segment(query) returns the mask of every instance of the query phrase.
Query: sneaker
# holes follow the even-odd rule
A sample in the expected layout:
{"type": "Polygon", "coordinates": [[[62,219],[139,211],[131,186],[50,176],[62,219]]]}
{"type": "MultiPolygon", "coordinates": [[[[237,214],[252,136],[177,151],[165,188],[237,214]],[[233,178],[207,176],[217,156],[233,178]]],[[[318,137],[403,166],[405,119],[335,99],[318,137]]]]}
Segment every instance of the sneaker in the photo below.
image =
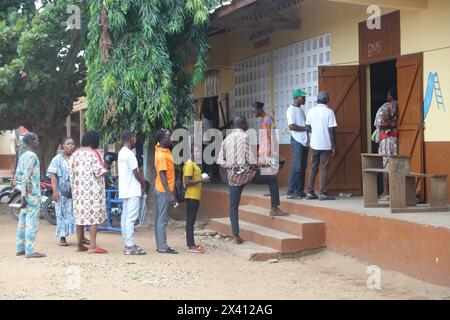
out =
{"type": "Polygon", "coordinates": [[[233,236],[233,243],[238,245],[243,244],[244,241],[242,239],[239,235],[237,236],[233,236]]]}
{"type": "Polygon", "coordinates": [[[336,200],[336,198],[334,197],[329,196],[325,195],[320,195],[319,200],[322,201],[329,201],[336,200]]]}
{"type": "Polygon", "coordinates": [[[287,199],[292,200],[298,200],[303,198],[305,198],[298,194],[294,194],[292,195],[287,195],[287,199]]]}
{"type": "Polygon", "coordinates": [[[306,198],[308,199],[306,200],[316,200],[320,198],[314,193],[308,193],[306,198]]]}
{"type": "Polygon", "coordinates": [[[304,192],[300,192],[298,195],[303,198],[306,198],[307,196],[308,195],[304,192]]]}
{"type": "Polygon", "coordinates": [[[124,254],[127,255],[144,255],[147,253],[140,248],[136,246],[134,246],[130,248],[125,248],[124,250],[124,254]]]}
{"type": "Polygon", "coordinates": [[[24,256],[25,255],[25,251],[19,251],[21,252],[16,252],[16,256],[24,256]]]}
{"type": "Polygon", "coordinates": [[[277,216],[286,216],[289,214],[285,212],[278,208],[272,208],[270,212],[270,216],[274,217],[277,216]]]}

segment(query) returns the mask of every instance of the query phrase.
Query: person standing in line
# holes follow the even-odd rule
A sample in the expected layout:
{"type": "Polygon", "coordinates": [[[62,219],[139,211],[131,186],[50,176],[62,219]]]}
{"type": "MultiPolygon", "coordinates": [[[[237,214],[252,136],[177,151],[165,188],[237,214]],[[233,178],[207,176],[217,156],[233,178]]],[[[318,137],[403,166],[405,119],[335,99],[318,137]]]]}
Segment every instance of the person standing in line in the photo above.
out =
{"type": "Polygon", "coordinates": [[[125,255],[142,255],[146,254],[144,250],[134,243],[135,224],[139,216],[141,202],[141,198],[146,189],[143,175],[139,170],[138,160],[132,150],[135,146],[136,142],[136,137],[131,131],[127,130],[122,133],[123,146],[118,155],[118,161],[119,181],[118,185],[119,189],[119,197],[123,202],[123,208],[121,216],[121,229],[125,247],[124,252],[125,255]]]}
{"type": "Polygon", "coordinates": [[[335,157],[336,153],[336,134],[335,130],[337,126],[335,114],[333,110],[327,106],[330,99],[329,94],[322,90],[318,95],[318,105],[310,110],[307,115],[306,122],[306,126],[311,133],[312,167],[309,182],[309,188],[307,196],[307,200],[314,200],[318,199],[322,201],[331,200],[335,200],[335,198],[327,195],[328,189],[327,183],[329,165],[331,157],[335,157]],[[316,177],[320,168],[320,194],[318,197],[314,190],[316,177]]]}
{"type": "Polygon", "coordinates": [[[309,146],[309,134],[305,125],[306,117],[305,113],[302,108],[302,105],[305,105],[308,94],[299,89],[293,93],[294,102],[292,106],[289,107],[286,113],[287,123],[291,133],[291,145],[292,159],[287,197],[289,199],[301,199],[306,197],[305,188],[305,179],[308,160],[309,146]]]}
{"type": "Polygon", "coordinates": [[[91,131],[87,131],[82,139],[81,148],[74,152],[69,161],[69,173],[71,185],[73,204],[73,212],[77,228],[78,253],[88,251],[93,254],[106,254],[108,251],[97,246],[97,227],[105,222],[106,218],[106,201],[105,180],[104,176],[108,173],[98,149],[100,145],[100,138],[98,133],[91,131]],[[85,226],[89,226],[90,240],[90,249],[84,246],[85,242],[84,231],[85,226]]]}
{"type": "Polygon", "coordinates": [[[193,253],[204,253],[205,250],[203,246],[195,244],[194,233],[194,227],[200,203],[203,183],[209,183],[209,177],[202,177],[202,172],[200,167],[194,161],[194,159],[201,159],[201,148],[193,146],[191,150],[191,158],[185,164],[183,168],[183,182],[185,187],[186,213],[186,233],[188,252],[193,253]]]}
{"type": "MultiPolygon", "coordinates": [[[[72,209],[72,203],[70,182],[68,164],[69,164],[69,160],[75,149],[75,143],[73,139],[69,137],[67,137],[62,140],[62,146],[63,152],[55,156],[52,160],[48,168],[47,173],[51,180],[53,192],[53,199],[55,203],[56,223],[57,221],[56,233],[56,237],[60,239],[59,246],[68,246],[67,239],[66,239],[69,234],[75,234],[76,227],[72,209]]],[[[83,239],[84,244],[89,244],[89,240],[83,239]]]]}
{"type": "Polygon", "coordinates": [[[155,149],[155,159],[156,179],[155,183],[156,203],[155,226],[155,235],[157,248],[157,252],[171,254],[179,254],[175,249],[168,246],[167,243],[166,228],[168,224],[170,210],[176,203],[176,198],[174,194],[175,186],[175,171],[174,162],[171,150],[172,145],[171,132],[166,129],[162,129],[156,133],[156,139],[158,143],[155,149]]]}
{"type": "Polygon", "coordinates": [[[38,137],[35,133],[29,132],[24,136],[23,141],[25,145],[24,151],[18,161],[15,178],[15,180],[22,193],[21,207],[18,224],[17,234],[16,255],[28,258],[42,258],[46,255],[35,251],[36,237],[38,229],[40,216],[41,197],[40,182],[40,163],[36,153],[39,146],[39,141],[38,137]]]}

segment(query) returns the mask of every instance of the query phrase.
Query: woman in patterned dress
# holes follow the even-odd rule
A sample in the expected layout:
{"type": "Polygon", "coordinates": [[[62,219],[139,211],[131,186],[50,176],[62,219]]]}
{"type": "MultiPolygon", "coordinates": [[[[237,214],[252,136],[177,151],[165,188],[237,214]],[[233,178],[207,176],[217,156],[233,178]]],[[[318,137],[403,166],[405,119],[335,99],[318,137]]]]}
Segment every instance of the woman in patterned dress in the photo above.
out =
{"type": "MultiPolygon", "coordinates": [[[[374,124],[380,135],[380,139],[378,153],[381,155],[397,155],[397,142],[398,138],[397,121],[397,91],[395,87],[389,90],[387,98],[388,101],[378,110],[374,124]]],[[[382,196],[382,200],[389,200],[389,179],[388,174],[384,174],[383,181],[384,191],[382,196]]],[[[383,160],[384,167],[388,170],[388,159],[386,156],[383,160]]]]}
{"type": "Polygon", "coordinates": [[[99,135],[95,132],[90,131],[85,134],[82,140],[82,147],[73,153],[69,161],[69,174],[72,188],[73,206],[73,212],[77,227],[78,249],[79,252],[87,251],[100,254],[107,253],[107,251],[97,246],[96,240],[97,232],[97,226],[105,222],[106,218],[106,199],[104,175],[108,172],[104,165],[102,158],[98,150],[100,143],[99,135]],[[84,226],[89,226],[90,238],[90,247],[89,249],[83,245],[84,231],[84,226]]]}
{"type": "MultiPolygon", "coordinates": [[[[60,240],[59,246],[68,246],[66,237],[70,234],[75,234],[75,222],[72,210],[72,199],[67,197],[62,190],[69,189],[66,187],[70,186],[68,162],[75,149],[75,144],[73,138],[67,137],[62,140],[63,152],[55,156],[48,167],[47,174],[51,179],[53,192],[53,199],[56,203],[55,207],[57,227],[56,228],[56,237],[61,239],[60,240]]],[[[84,244],[89,244],[89,240],[83,239],[84,244]]]]}

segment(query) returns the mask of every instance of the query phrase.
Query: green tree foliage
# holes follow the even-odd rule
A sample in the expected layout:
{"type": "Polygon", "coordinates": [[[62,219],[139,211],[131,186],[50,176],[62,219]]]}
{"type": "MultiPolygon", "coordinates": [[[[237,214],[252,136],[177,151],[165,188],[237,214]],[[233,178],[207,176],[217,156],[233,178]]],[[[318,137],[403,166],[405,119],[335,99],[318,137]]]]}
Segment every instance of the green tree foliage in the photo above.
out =
{"type": "Polygon", "coordinates": [[[86,89],[89,108],[86,115],[88,127],[100,131],[108,141],[115,140],[123,129],[130,129],[149,137],[161,126],[171,128],[177,124],[182,124],[194,113],[190,97],[191,89],[202,81],[210,48],[208,44],[207,31],[209,20],[209,13],[218,2],[213,0],[104,0],[89,2],[90,18],[88,39],[89,43],[85,56],[89,71],[86,89]]]}
{"type": "Polygon", "coordinates": [[[0,130],[7,130],[14,129],[22,125],[40,135],[41,145],[41,157],[42,169],[46,167],[50,158],[55,155],[58,139],[65,135],[64,123],[72,108],[73,102],[82,95],[85,84],[86,72],[84,61],[80,53],[83,47],[83,32],[79,30],[68,30],[67,21],[70,15],[66,12],[68,5],[76,4],[82,9],[86,6],[85,1],[64,0],[52,1],[42,1],[42,6],[37,11],[34,0],[1,0],[0,5],[0,130]]]}

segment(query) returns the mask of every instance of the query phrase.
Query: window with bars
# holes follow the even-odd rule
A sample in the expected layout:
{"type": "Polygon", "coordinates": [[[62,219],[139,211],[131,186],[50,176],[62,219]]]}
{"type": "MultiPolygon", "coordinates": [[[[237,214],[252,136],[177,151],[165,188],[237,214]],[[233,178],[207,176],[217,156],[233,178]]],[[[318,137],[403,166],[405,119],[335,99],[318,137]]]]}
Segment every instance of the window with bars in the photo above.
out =
{"type": "Polygon", "coordinates": [[[314,38],[292,44],[275,50],[274,55],[274,61],[275,101],[275,115],[277,127],[280,131],[280,143],[285,144],[289,144],[290,138],[290,133],[287,125],[286,112],[293,101],[292,94],[297,88],[312,94],[307,98],[307,102],[304,108],[305,113],[316,104],[318,91],[318,66],[331,65],[331,34],[325,34],[314,38]]]}

